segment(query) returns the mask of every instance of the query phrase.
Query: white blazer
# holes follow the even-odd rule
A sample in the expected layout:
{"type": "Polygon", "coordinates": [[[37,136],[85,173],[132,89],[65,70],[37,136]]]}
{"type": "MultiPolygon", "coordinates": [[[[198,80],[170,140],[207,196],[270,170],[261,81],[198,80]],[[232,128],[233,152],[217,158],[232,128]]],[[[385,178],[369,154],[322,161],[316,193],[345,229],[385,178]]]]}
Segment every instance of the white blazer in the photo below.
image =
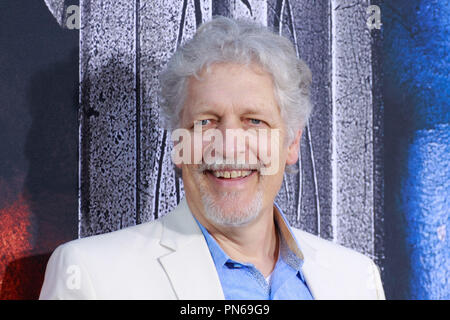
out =
{"type": "MultiPolygon", "coordinates": [[[[193,217],[184,197],[178,206],[169,214],[157,220],[105,234],[74,240],[57,247],[51,256],[47,266],[44,283],[40,295],[40,299],[224,299],[221,284],[205,239],[193,217]]],[[[302,270],[308,286],[315,299],[385,299],[378,268],[371,259],[359,253],[295,228],[292,228],[304,259],[302,270]]]]}

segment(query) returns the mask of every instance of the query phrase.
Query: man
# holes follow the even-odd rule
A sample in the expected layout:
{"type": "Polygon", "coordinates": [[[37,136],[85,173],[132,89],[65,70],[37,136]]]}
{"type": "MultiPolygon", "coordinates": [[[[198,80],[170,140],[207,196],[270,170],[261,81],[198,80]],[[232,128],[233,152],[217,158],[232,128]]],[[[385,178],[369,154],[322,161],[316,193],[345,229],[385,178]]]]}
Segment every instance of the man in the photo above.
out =
{"type": "Polygon", "coordinates": [[[175,143],[173,159],[183,178],[185,196],[173,211],[161,219],[110,233],[72,241],[57,248],[49,260],[41,295],[42,299],[305,299],[385,299],[378,270],[372,260],[356,252],[289,226],[282,212],[274,200],[280,188],[286,166],[295,164],[298,160],[301,133],[311,111],[309,100],[310,71],[306,65],[296,57],[292,44],[288,40],[252,23],[219,17],[201,26],[194,37],[175,53],[161,77],[161,100],[163,126],[172,130],[175,143]]]}

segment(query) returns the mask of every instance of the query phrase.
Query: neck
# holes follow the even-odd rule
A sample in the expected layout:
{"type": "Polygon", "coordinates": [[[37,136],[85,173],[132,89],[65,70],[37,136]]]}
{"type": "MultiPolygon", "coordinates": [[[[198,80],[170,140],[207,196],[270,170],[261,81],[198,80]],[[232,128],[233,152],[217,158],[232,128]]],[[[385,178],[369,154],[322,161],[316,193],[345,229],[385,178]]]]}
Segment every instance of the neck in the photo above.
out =
{"type": "Polygon", "coordinates": [[[264,209],[257,218],[248,225],[235,227],[217,225],[210,222],[202,216],[196,217],[199,221],[208,231],[224,251],[231,259],[244,263],[251,263],[266,277],[271,273],[276,263],[278,256],[278,252],[279,242],[276,227],[274,221],[274,206],[264,209]]]}

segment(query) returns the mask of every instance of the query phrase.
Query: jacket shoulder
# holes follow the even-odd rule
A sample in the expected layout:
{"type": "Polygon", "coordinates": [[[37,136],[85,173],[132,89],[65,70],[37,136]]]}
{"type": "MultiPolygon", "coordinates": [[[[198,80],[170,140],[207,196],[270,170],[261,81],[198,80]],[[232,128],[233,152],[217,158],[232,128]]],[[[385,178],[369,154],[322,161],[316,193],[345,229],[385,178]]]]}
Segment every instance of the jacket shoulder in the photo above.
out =
{"type": "Polygon", "coordinates": [[[329,282],[334,284],[337,294],[329,297],[341,299],[347,298],[352,299],[385,299],[384,292],[379,269],[371,258],[357,251],[296,228],[292,228],[294,234],[300,247],[305,256],[305,260],[312,259],[320,265],[326,268],[329,282]]]}
{"type": "Polygon", "coordinates": [[[132,288],[140,288],[138,284],[144,280],[138,276],[148,274],[148,270],[159,270],[157,257],[167,252],[167,249],[159,245],[160,236],[162,232],[161,222],[156,220],[150,222],[99,235],[72,240],[57,247],[52,254],[47,265],[43,286],[41,290],[40,299],[96,299],[100,297],[113,297],[129,298],[135,293],[132,288]]]}
{"type": "Polygon", "coordinates": [[[352,261],[353,263],[358,262],[362,264],[372,263],[372,259],[365,255],[353,249],[348,248],[341,245],[330,240],[328,240],[299,229],[297,228],[292,228],[293,231],[296,237],[299,242],[301,250],[302,243],[307,245],[314,249],[317,258],[325,258],[325,256],[327,260],[343,260],[343,259],[352,261]]]}
{"type": "Polygon", "coordinates": [[[97,249],[104,249],[108,247],[112,247],[116,250],[129,247],[137,243],[142,242],[146,243],[159,240],[161,232],[161,221],[157,220],[147,222],[137,225],[131,226],[118,230],[102,234],[94,235],[70,241],[62,245],[74,246],[80,249],[94,250],[97,249]]]}

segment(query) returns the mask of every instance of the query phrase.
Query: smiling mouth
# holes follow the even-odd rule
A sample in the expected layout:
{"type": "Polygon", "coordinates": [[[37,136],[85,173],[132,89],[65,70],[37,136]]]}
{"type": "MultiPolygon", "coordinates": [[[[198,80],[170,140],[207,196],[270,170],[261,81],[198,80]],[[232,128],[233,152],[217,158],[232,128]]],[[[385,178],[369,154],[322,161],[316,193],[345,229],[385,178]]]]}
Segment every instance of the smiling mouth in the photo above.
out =
{"type": "Polygon", "coordinates": [[[209,174],[218,179],[223,180],[236,180],[243,179],[250,176],[254,174],[258,170],[244,170],[240,169],[242,170],[205,170],[205,173],[209,174]]]}

